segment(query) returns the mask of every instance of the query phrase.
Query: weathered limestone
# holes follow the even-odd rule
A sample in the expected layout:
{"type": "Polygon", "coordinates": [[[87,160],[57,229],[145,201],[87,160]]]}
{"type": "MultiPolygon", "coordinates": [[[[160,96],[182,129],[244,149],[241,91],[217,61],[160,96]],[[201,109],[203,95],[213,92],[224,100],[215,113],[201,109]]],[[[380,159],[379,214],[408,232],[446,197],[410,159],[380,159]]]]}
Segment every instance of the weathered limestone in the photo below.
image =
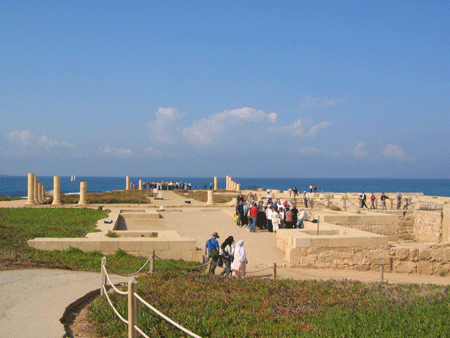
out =
{"type": "Polygon", "coordinates": [[[47,200],[46,196],[45,195],[45,190],[46,186],[45,185],[41,185],[41,189],[42,191],[41,193],[43,202],[44,204],[47,200]]]}
{"type": "Polygon", "coordinates": [[[236,189],[238,193],[239,192],[240,194],[241,190],[241,184],[240,183],[236,185],[236,189]]]}
{"type": "Polygon", "coordinates": [[[60,185],[60,176],[54,176],[53,182],[54,180],[53,187],[53,199],[52,206],[60,206],[61,204],[60,185]]]}
{"type": "Polygon", "coordinates": [[[80,199],[78,205],[79,206],[86,206],[87,204],[86,196],[87,192],[87,183],[85,182],[80,182],[80,199]]]}
{"type": "Polygon", "coordinates": [[[128,176],[126,176],[126,186],[125,190],[129,190],[130,188],[130,177],[128,176]]]}
{"type": "Polygon", "coordinates": [[[445,243],[450,243],[450,207],[444,207],[443,210],[442,230],[442,242],[445,243]]]}
{"type": "Polygon", "coordinates": [[[213,205],[215,204],[214,199],[214,191],[212,190],[208,190],[207,195],[207,200],[206,205],[213,205]]]}
{"type": "Polygon", "coordinates": [[[214,177],[214,190],[217,191],[218,189],[218,177],[214,177]]]}
{"type": "Polygon", "coordinates": [[[139,190],[143,190],[143,181],[141,180],[139,180],[139,190]]]}
{"type": "Polygon", "coordinates": [[[42,189],[42,184],[40,183],[38,183],[38,191],[37,189],[38,195],[38,201],[41,205],[44,201],[43,202],[42,189]]]}
{"type": "Polygon", "coordinates": [[[38,176],[35,175],[34,178],[34,202],[35,204],[39,204],[40,203],[38,199],[38,176]]]}
{"type": "Polygon", "coordinates": [[[28,192],[27,197],[28,195],[27,201],[25,205],[27,206],[31,206],[35,205],[34,198],[34,174],[32,173],[28,173],[28,192]]]}

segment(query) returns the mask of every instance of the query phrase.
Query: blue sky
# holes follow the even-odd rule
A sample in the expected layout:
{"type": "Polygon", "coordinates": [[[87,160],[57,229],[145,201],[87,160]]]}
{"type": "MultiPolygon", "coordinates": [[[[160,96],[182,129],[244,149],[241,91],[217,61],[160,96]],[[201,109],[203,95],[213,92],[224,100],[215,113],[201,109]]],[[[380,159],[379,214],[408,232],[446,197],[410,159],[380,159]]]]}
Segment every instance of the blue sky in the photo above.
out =
{"type": "Polygon", "coordinates": [[[31,171],[38,175],[143,176],[324,177],[335,178],[450,178],[450,24],[450,3],[446,1],[97,1],[84,2],[3,0],[0,6],[0,174],[23,175],[31,171]]]}

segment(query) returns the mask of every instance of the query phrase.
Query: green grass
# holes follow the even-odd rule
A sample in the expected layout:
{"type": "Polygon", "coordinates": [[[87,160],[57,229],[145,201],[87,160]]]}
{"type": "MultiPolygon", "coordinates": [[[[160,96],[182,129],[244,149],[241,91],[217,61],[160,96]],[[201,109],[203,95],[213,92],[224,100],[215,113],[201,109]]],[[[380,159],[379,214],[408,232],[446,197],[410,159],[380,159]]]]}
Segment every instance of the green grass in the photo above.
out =
{"type": "MultiPolygon", "coordinates": [[[[449,287],[426,285],[393,285],[373,283],[369,284],[351,281],[304,281],[280,280],[282,281],[233,279],[210,276],[191,272],[162,271],[152,275],[139,277],[138,293],[152,305],[177,322],[202,337],[406,337],[450,337],[449,308],[450,304],[449,287]]],[[[89,319],[93,322],[99,336],[106,337],[119,337],[126,336],[126,326],[116,317],[103,297],[97,299],[90,307],[89,319]]],[[[177,337],[185,336],[143,306],[139,306],[139,327],[150,336],[163,337],[177,337]]],[[[114,294],[111,299],[125,318],[127,313],[127,297],[114,294]]]]}
{"type": "Polygon", "coordinates": [[[22,198],[18,197],[2,196],[0,196],[0,201],[9,201],[18,200],[22,200],[22,198]]]}
{"type": "MultiPolygon", "coordinates": [[[[149,197],[153,197],[153,192],[150,190],[124,190],[122,191],[115,191],[96,193],[86,193],[86,199],[87,203],[92,204],[118,204],[125,203],[136,204],[140,203],[144,204],[149,203],[149,197]]],[[[80,196],[76,194],[61,194],[61,202],[64,204],[76,204],[79,202],[80,196]]],[[[51,204],[52,202],[52,198],[46,203],[51,204]]]]}
{"type": "MultiPolygon", "coordinates": [[[[101,211],[85,208],[72,209],[68,208],[0,208],[0,270],[35,267],[71,269],[89,271],[99,271],[101,259],[104,255],[99,252],[92,252],[86,253],[74,248],[63,251],[43,251],[32,248],[27,245],[27,240],[39,237],[61,238],[66,237],[84,237],[87,233],[95,231],[97,220],[108,217],[108,210],[101,211]]],[[[107,256],[107,264],[117,271],[125,274],[137,271],[144,264],[148,257],[134,257],[120,250],[114,255],[107,256]]],[[[162,268],[167,265],[157,261],[156,268],[162,268]]],[[[187,265],[183,262],[176,262],[180,265],[187,265]]]]}

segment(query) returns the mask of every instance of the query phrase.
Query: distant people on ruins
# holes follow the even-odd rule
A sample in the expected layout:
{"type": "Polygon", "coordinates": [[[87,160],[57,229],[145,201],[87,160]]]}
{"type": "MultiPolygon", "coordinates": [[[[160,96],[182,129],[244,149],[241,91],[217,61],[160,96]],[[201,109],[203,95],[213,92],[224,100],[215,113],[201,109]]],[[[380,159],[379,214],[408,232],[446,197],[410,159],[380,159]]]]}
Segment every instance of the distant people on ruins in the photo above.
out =
{"type": "Polygon", "coordinates": [[[295,203],[291,210],[293,215],[292,218],[292,228],[297,224],[298,218],[298,208],[297,210],[296,205],[295,203]]]}
{"type": "Polygon", "coordinates": [[[217,232],[215,232],[211,235],[211,239],[208,240],[205,245],[205,256],[212,259],[212,260],[209,272],[211,274],[215,274],[215,270],[217,266],[218,263],[219,253],[220,248],[217,239],[220,238],[217,232]]]}
{"type": "Polygon", "coordinates": [[[380,198],[382,205],[382,210],[386,210],[386,199],[390,198],[384,194],[386,193],[382,192],[382,194],[380,198]]]}
{"type": "Polygon", "coordinates": [[[220,255],[222,256],[222,260],[225,266],[224,270],[222,271],[220,275],[225,275],[228,277],[231,273],[232,253],[233,255],[234,245],[233,247],[234,240],[233,236],[228,236],[222,244],[221,246],[220,255]]]}
{"type": "Polygon", "coordinates": [[[234,259],[231,265],[231,269],[233,272],[233,276],[238,277],[244,277],[246,272],[246,265],[248,262],[245,250],[243,246],[244,242],[241,240],[236,243],[236,246],[233,253],[234,255],[234,259]]]}
{"type": "Polygon", "coordinates": [[[210,188],[208,189],[213,190],[213,183],[210,183],[210,188]]]}
{"type": "Polygon", "coordinates": [[[289,194],[290,199],[291,198],[292,190],[292,189],[290,186],[288,190],[289,194]]]}
{"type": "Polygon", "coordinates": [[[206,190],[206,186],[207,187],[205,182],[204,184],[203,182],[203,189],[206,190]]]}
{"type": "Polygon", "coordinates": [[[303,194],[304,207],[307,208],[308,206],[308,197],[306,191],[304,191],[303,194]]]}
{"type": "Polygon", "coordinates": [[[254,197],[252,193],[253,192],[250,192],[247,198],[247,200],[249,203],[253,203],[254,201],[254,197]]]}
{"type": "Polygon", "coordinates": [[[270,203],[272,203],[272,200],[273,196],[271,192],[269,191],[268,190],[266,197],[268,205],[270,203]]]}
{"type": "Polygon", "coordinates": [[[296,198],[298,194],[298,191],[296,187],[295,186],[293,190],[294,198],[296,198]]]}
{"type": "Polygon", "coordinates": [[[365,201],[366,201],[366,195],[363,190],[361,194],[360,193],[361,203],[361,208],[365,207],[367,210],[368,208],[365,201]]]}
{"type": "Polygon", "coordinates": [[[313,186],[311,183],[310,188],[310,193],[314,192],[313,191],[313,186]]]}
{"type": "Polygon", "coordinates": [[[396,198],[397,202],[397,209],[399,209],[401,205],[401,202],[402,196],[400,192],[397,192],[396,198]]]}
{"type": "Polygon", "coordinates": [[[315,184],[314,186],[314,192],[318,191],[317,190],[317,186],[315,184]]]}
{"type": "Polygon", "coordinates": [[[376,198],[373,192],[372,191],[371,200],[371,205],[370,209],[375,209],[375,202],[376,198]]]}

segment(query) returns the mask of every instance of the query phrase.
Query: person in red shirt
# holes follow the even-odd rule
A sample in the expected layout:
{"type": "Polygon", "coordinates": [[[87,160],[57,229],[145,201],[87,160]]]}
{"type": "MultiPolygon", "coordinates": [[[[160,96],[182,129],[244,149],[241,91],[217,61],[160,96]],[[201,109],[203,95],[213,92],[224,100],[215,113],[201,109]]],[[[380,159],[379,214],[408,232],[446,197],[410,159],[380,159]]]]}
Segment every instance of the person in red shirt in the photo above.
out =
{"type": "Polygon", "coordinates": [[[249,231],[251,232],[255,232],[256,221],[257,217],[258,211],[255,205],[255,203],[252,203],[252,206],[249,211],[250,212],[249,225],[249,231]]]}
{"type": "Polygon", "coordinates": [[[372,193],[370,200],[371,198],[371,205],[370,209],[375,209],[375,198],[376,200],[374,193],[372,193]]]}

